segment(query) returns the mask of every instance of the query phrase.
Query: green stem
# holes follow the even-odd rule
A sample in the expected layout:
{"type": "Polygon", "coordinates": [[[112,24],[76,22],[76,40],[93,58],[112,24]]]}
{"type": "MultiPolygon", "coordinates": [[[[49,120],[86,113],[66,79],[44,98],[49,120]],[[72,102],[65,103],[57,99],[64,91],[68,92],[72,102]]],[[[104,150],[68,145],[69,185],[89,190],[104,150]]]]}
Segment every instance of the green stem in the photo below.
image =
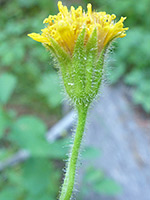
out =
{"type": "Polygon", "coordinates": [[[69,157],[68,165],[66,171],[65,177],[61,192],[59,200],[70,200],[70,198],[71,198],[74,185],[75,180],[75,176],[77,164],[78,157],[81,143],[84,131],[86,120],[87,113],[88,107],[86,107],[83,105],[78,107],[78,123],[76,132],[73,145],[72,148],[71,153],[69,157]]]}

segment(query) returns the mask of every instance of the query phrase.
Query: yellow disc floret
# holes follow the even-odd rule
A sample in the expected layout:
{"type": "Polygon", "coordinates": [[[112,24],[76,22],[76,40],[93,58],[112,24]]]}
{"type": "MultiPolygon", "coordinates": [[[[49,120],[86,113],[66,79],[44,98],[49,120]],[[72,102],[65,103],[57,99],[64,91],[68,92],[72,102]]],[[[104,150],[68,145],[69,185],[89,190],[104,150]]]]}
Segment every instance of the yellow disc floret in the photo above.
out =
{"type": "Polygon", "coordinates": [[[76,10],[72,5],[70,10],[69,12],[67,6],[63,6],[61,1],[59,1],[58,4],[59,13],[58,14],[53,16],[51,15],[42,22],[47,24],[47,27],[41,30],[42,31],[41,35],[39,34],[34,33],[28,34],[28,36],[35,40],[44,44],[45,45],[51,46],[51,38],[53,38],[65,51],[71,55],[73,54],[74,47],[78,37],[82,30],[85,29],[85,39],[84,44],[85,46],[95,28],[97,29],[98,39],[98,50],[100,53],[102,49],[111,41],[116,38],[121,38],[126,36],[125,31],[129,28],[125,28],[123,27],[123,23],[126,18],[125,17],[121,17],[121,19],[117,22],[113,21],[116,17],[114,14],[110,15],[105,12],[98,12],[92,11],[92,5],[90,4],[87,5],[87,14],[83,11],[81,6],[79,6],[76,10]]]}

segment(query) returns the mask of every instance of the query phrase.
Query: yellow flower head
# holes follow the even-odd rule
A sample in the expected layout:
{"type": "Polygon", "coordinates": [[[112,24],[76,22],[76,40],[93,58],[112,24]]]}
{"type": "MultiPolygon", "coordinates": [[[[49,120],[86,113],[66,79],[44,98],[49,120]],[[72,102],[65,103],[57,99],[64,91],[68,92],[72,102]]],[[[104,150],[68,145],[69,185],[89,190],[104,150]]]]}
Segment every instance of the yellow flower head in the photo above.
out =
{"type": "Polygon", "coordinates": [[[98,12],[92,11],[92,5],[90,4],[87,5],[87,12],[85,13],[80,5],[76,10],[72,5],[70,12],[66,6],[63,6],[61,1],[59,1],[58,4],[59,13],[58,14],[53,16],[51,15],[42,22],[47,24],[46,28],[42,29],[41,31],[42,31],[41,35],[36,33],[34,33],[28,34],[28,36],[37,41],[42,43],[47,46],[52,46],[51,42],[51,38],[53,38],[65,51],[71,55],[73,54],[74,48],[78,37],[84,28],[85,30],[85,34],[84,43],[85,47],[90,37],[95,29],[97,30],[98,44],[98,50],[100,53],[102,49],[111,41],[116,38],[121,38],[126,36],[125,31],[129,28],[125,28],[123,27],[123,23],[126,18],[127,17],[121,17],[121,19],[117,22],[114,21],[116,17],[114,14],[110,15],[105,12],[98,12]]]}

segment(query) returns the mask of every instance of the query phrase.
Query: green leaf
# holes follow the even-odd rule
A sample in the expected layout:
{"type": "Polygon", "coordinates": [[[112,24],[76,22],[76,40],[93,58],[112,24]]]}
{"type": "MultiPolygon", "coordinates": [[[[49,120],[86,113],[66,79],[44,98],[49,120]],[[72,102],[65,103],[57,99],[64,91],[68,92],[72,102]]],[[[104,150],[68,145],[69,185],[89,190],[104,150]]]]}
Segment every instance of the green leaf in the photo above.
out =
{"type": "Polygon", "coordinates": [[[13,119],[15,115],[15,112],[12,110],[6,111],[1,105],[0,108],[0,138],[3,137],[4,134],[7,129],[8,128],[10,127],[12,122],[13,122],[13,119]]]}
{"type": "Polygon", "coordinates": [[[11,135],[10,133],[9,138],[12,142],[13,142],[17,144],[20,148],[23,148],[29,151],[32,155],[37,156],[47,156],[48,152],[48,149],[49,145],[45,137],[46,131],[46,127],[44,123],[39,119],[35,117],[31,116],[24,116],[20,118],[13,124],[11,135]]]}
{"type": "Polygon", "coordinates": [[[41,200],[55,200],[56,198],[56,196],[53,196],[51,193],[47,194],[48,193],[46,190],[47,193],[45,193],[45,190],[42,194],[36,194],[38,195],[32,194],[28,194],[26,199],[24,200],[34,200],[32,199],[41,200]]]}
{"type": "Polygon", "coordinates": [[[18,198],[18,193],[19,193],[16,189],[15,187],[9,186],[8,187],[1,191],[0,194],[0,199],[3,200],[7,200],[8,199],[13,200],[17,200],[18,198]]]}
{"type": "Polygon", "coordinates": [[[7,73],[5,73],[1,75],[0,78],[0,101],[2,104],[6,104],[11,96],[16,86],[17,82],[17,80],[15,76],[11,74],[7,73]]]}
{"type": "Polygon", "coordinates": [[[61,104],[62,98],[60,83],[60,81],[58,75],[56,73],[53,73],[49,74],[44,74],[42,77],[41,83],[37,86],[37,91],[46,97],[47,101],[51,108],[55,108],[61,104]]]}
{"type": "Polygon", "coordinates": [[[32,199],[42,199],[42,196],[46,196],[45,197],[49,194],[50,197],[55,197],[56,192],[59,185],[60,175],[60,171],[53,166],[52,162],[49,162],[48,159],[42,158],[32,158],[27,161],[26,162],[23,167],[23,183],[22,181],[23,186],[27,192],[29,200],[30,195],[31,196],[35,198],[32,199]]]}
{"type": "Polygon", "coordinates": [[[104,179],[104,174],[100,169],[96,169],[93,167],[89,167],[86,171],[84,178],[85,182],[87,182],[93,185],[94,184],[100,181],[102,181],[103,177],[104,179]]]}
{"type": "Polygon", "coordinates": [[[94,184],[93,188],[94,188],[95,191],[101,194],[110,195],[116,195],[121,193],[121,187],[118,183],[111,179],[107,178],[102,181],[98,183],[94,184]]]}
{"type": "Polygon", "coordinates": [[[96,192],[101,194],[114,195],[119,194],[121,191],[121,186],[115,181],[109,178],[105,177],[105,174],[99,169],[97,169],[93,167],[89,167],[86,171],[85,176],[84,174],[83,182],[85,186],[83,187],[86,187],[90,186],[96,192]]]}
{"type": "Polygon", "coordinates": [[[23,180],[21,174],[22,176],[21,171],[22,170],[18,170],[16,166],[16,168],[14,167],[15,168],[8,169],[7,173],[7,177],[9,181],[9,184],[12,185],[17,186],[15,188],[18,192],[18,193],[23,191],[23,188],[21,187],[20,186],[23,180]]]}
{"type": "Polygon", "coordinates": [[[50,175],[52,172],[51,166],[47,159],[40,159],[42,158],[36,159],[32,158],[27,161],[26,162],[23,167],[23,184],[26,190],[30,193],[34,194],[38,194],[43,193],[46,187],[47,189],[49,182],[50,184],[50,175]]]}
{"type": "Polygon", "coordinates": [[[139,89],[139,88],[135,90],[133,94],[133,100],[135,104],[143,105],[142,106],[143,108],[147,113],[150,112],[150,97],[149,90],[147,90],[147,92],[142,91],[142,89],[139,89]]]}
{"type": "Polygon", "coordinates": [[[48,157],[52,159],[62,159],[66,158],[67,152],[68,152],[68,148],[64,148],[65,145],[66,147],[66,139],[59,140],[54,142],[55,143],[48,143],[45,136],[46,132],[46,127],[44,123],[39,119],[35,117],[31,116],[25,116],[20,118],[13,124],[11,135],[10,133],[9,138],[9,139],[21,148],[28,150],[31,154],[32,156],[37,157],[48,157]]]}
{"type": "Polygon", "coordinates": [[[37,0],[29,0],[31,1],[27,0],[26,1],[20,0],[18,0],[18,2],[20,6],[20,7],[27,8],[31,8],[36,5],[37,5],[37,0]]]}
{"type": "Polygon", "coordinates": [[[127,75],[126,75],[125,79],[124,79],[126,84],[133,85],[134,86],[135,84],[135,86],[139,84],[139,83],[143,78],[143,72],[142,74],[140,70],[133,70],[132,72],[127,75]]]}
{"type": "Polygon", "coordinates": [[[49,152],[48,154],[50,158],[55,159],[61,159],[59,160],[65,159],[67,158],[67,154],[69,150],[69,144],[68,144],[70,140],[67,138],[63,139],[60,139],[54,142],[49,144],[49,152]]]}
{"type": "Polygon", "coordinates": [[[82,155],[84,159],[93,159],[97,158],[101,156],[101,153],[99,149],[92,147],[89,146],[85,147],[85,148],[82,154],[82,155]]]}
{"type": "Polygon", "coordinates": [[[143,105],[144,110],[148,113],[150,112],[150,102],[149,104],[150,100],[150,95],[147,99],[146,97],[145,100],[142,105],[143,105]]]}
{"type": "MultiPolygon", "coordinates": [[[[11,150],[9,149],[4,148],[6,147],[1,147],[0,152],[0,161],[2,162],[6,160],[8,157],[9,159],[11,155],[12,157],[12,148],[11,150]]],[[[1,180],[1,179],[0,178],[0,180],[1,180]]]]}
{"type": "Polygon", "coordinates": [[[6,114],[0,105],[0,138],[4,136],[3,135],[7,126],[7,119],[6,114]]]}
{"type": "MultiPolygon", "coordinates": [[[[5,44],[7,45],[2,48],[2,50],[0,47],[0,53],[2,56],[2,60],[1,58],[2,65],[7,66],[13,66],[15,69],[15,66],[18,62],[20,66],[21,64],[20,68],[22,67],[22,63],[20,62],[24,60],[23,59],[25,54],[25,49],[22,43],[22,41],[20,41],[18,37],[17,38],[15,33],[15,37],[18,39],[16,41],[12,40],[11,42],[5,44]],[[9,46],[13,46],[13,50],[9,51],[7,50],[11,47],[9,46]],[[2,51],[3,49],[4,47],[4,51],[2,51]]],[[[14,25],[9,29],[13,29],[12,27],[16,26],[14,25]]],[[[8,37],[10,37],[9,35],[8,37]]],[[[11,35],[12,37],[12,34],[11,35]]]]}

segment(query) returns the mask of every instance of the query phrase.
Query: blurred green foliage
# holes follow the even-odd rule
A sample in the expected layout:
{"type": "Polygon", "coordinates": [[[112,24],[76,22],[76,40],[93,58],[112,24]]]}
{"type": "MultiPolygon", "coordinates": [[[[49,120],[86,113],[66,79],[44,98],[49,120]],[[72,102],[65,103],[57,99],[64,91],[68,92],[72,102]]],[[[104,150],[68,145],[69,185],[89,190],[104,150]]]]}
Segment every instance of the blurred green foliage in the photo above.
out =
{"type": "MultiPolygon", "coordinates": [[[[121,16],[127,16],[127,19],[125,21],[125,26],[130,28],[127,32],[127,36],[116,43],[116,51],[113,55],[113,60],[116,62],[110,63],[113,66],[110,74],[110,79],[112,83],[116,83],[120,78],[127,84],[134,87],[133,94],[133,102],[138,105],[141,105],[146,112],[150,112],[150,33],[149,35],[150,29],[150,14],[149,10],[150,6],[150,1],[148,0],[139,1],[133,0],[104,0],[106,1],[100,0],[92,0],[95,9],[99,8],[99,10],[108,12],[109,13],[115,13],[117,17],[117,21],[121,16]]],[[[90,1],[84,0],[85,3],[90,1]]]]}
{"type": "Polygon", "coordinates": [[[30,153],[31,158],[26,161],[22,164],[19,164],[11,168],[6,169],[0,173],[0,199],[3,200],[9,199],[14,200],[26,199],[27,200],[34,199],[43,200],[52,199],[52,200],[56,199],[60,184],[61,172],[61,161],[58,165],[57,162],[67,157],[68,148],[62,148],[67,143],[66,139],[59,140],[51,144],[48,143],[45,136],[47,129],[46,124],[40,119],[36,117],[30,115],[26,115],[17,117],[15,111],[7,109],[6,106],[10,99],[15,89],[17,82],[15,76],[9,73],[3,73],[0,77],[0,143],[0,161],[3,162],[8,158],[14,155],[14,153],[20,149],[23,149],[30,153]]]}
{"type": "MultiPolygon", "coordinates": [[[[62,176],[62,159],[66,159],[68,148],[61,148],[66,146],[66,139],[62,139],[50,144],[46,141],[45,136],[47,129],[47,125],[43,120],[30,114],[24,115],[22,111],[18,117],[18,109],[13,109],[13,105],[29,108],[30,112],[36,114],[36,111],[44,113],[49,120],[53,120],[51,116],[52,110],[55,114],[60,111],[62,99],[62,95],[58,77],[56,70],[53,69],[54,63],[50,55],[42,45],[27,37],[27,34],[31,32],[37,32],[45,26],[42,23],[43,19],[49,15],[57,13],[57,5],[55,0],[12,0],[2,1],[0,3],[0,25],[1,29],[0,34],[0,127],[0,160],[4,161],[20,149],[24,149],[31,153],[31,158],[23,163],[4,170],[0,175],[0,200],[29,200],[33,199],[42,200],[53,200],[57,198],[62,176]]],[[[111,78],[111,82],[116,83],[121,77],[125,83],[134,87],[133,99],[136,104],[140,104],[146,112],[150,112],[150,50],[150,37],[149,33],[150,15],[149,9],[150,5],[150,0],[145,0],[137,2],[136,0],[94,0],[91,2],[96,10],[105,11],[109,13],[115,13],[118,17],[123,16],[128,16],[124,24],[130,28],[126,37],[115,44],[117,46],[116,51],[113,55],[115,62],[111,63],[113,67],[111,78]]],[[[90,187],[95,193],[115,195],[121,192],[120,186],[113,180],[109,178],[99,169],[88,167],[84,175],[83,182],[83,188],[80,199],[87,195],[90,187]]],[[[87,159],[97,158],[100,154],[94,149],[88,147],[82,156],[87,159]]],[[[90,1],[84,0],[80,2],[84,5],[90,1]]],[[[72,2],[76,7],[78,2],[72,2]]],[[[68,1],[68,4],[72,3],[68,1]]]]}
{"type": "Polygon", "coordinates": [[[55,14],[57,6],[55,2],[46,0],[42,1],[38,0],[15,0],[13,1],[0,1],[0,25],[1,29],[0,36],[0,104],[0,150],[1,148],[0,158],[1,162],[9,158],[20,149],[25,149],[30,153],[31,158],[23,163],[17,165],[12,168],[5,169],[0,175],[0,199],[5,200],[9,199],[13,200],[26,199],[26,200],[35,199],[40,200],[55,199],[58,194],[60,183],[62,163],[59,161],[66,158],[67,148],[63,148],[64,144],[66,144],[66,140],[60,140],[49,145],[45,137],[47,126],[42,120],[32,115],[27,115],[17,116],[24,113],[24,107],[29,109],[29,113],[41,112],[51,121],[55,121],[51,118],[52,108],[56,114],[58,113],[56,109],[60,107],[62,98],[60,91],[59,80],[56,72],[53,68],[53,62],[49,54],[42,45],[35,42],[28,38],[27,34],[34,31],[37,32],[43,27],[42,22],[45,17],[50,13],[55,14]],[[17,106],[21,106],[21,114],[20,111],[17,106]],[[48,78],[45,74],[49,74],[48,78]]]}
{"type": "MultiPolygon", "coordinates": [[[[8,110],[5,106],[8,102],[15,89],[17,82],[13,75],[5,73],[0,76],[0,81],[1,85],[0,90],[0,97],[4,94],[3,98],[0,98],[1,102],[0,111],[0,159],[1,163],[12,156],[20,149],[26,150],[30,154],[30,158],[22,163],[18,164],[13,167],[4,169],[0,173],[0,191],[1,189],[0,198],[2,200],[10,199],[13,200],[30,200],[34,199],[41,200],[46,200],[50,199],[53,200],[57,198],[62,176],[62,172],[61,170],[63,166],[61,161],[67,158],[68,146],[69,148],[68,138],[64,139],[60,139],[52,143],[48,143],[45,136],[47,129],[46,124],[40,119],[34,116],[29,115],[25,115],[18,117],[16,116],[16,112],[12,110],[8,110]],[[5,83],[7,79],[8,84],[5,83]]],[[[93,168],[85,173],[84,178],[83,190],[81,190],[81,199],[88,194],[88,184],[90,184],[95,192],[102,194],[114,195],[120,193],[120,187],[117,183],[112,180],[107,178],[102,171],[93,168]],[[103,177],[98,175],[103,173],[103,177]]],[[[99,157],[100,153],[98,150],[91,147],[86,147],[82,157],[85,159],[94,159],[99,157]]],[[[1,170],[1,164],[0,167],[1,170]]]]}
{"type": "Polygon", "coordinates": [[[82,184],[82,189],[79,195],[80,196],[79,198],[81,199],[89,196],[92,190],[94,192],[97,194],[103,195],[107,195],[114,196],[120,194],[122,192],[122,188],[121,187],[117,182],[112,179],[107,177],[102,170],[98,169],[94,168],[96,167],[89,166],[85,171],[85,173],[83,177],[82,184]]]}
{"type": "Polygon", "coordinates": [[[39,32],[44,26],[42,23],[43,19],[50,13],[55,14],[57,6],[54,0],[53,1],[43,0],[45,1],[36,0],[25,0],[27,1],[19,0],[12,1],[5,1],[0,3],[0,24],[1,28],[0,37],[0,61],[1,59],[0,67],[0,71],[8,73],[0,76],[0,87],[2,94],[0,94],[0,101],[4,102],[7,97],[8,90],[15,86],[15,91],[14,98],[11,99],[11,104],[15,104],[25,106],[30,108],[33,110],[39,109],[39,104],[43,107],[43,112],[47,112],[60,106],[62,98],[62,94],[60,93],[59,80],[56,76],[58,75],[54,69],[53,71],[53,62],[51,56],[45,49],[42,45],[32,40],[31,38],[27,37],[27,34],[31,32],[39,32]],[[46,82],[45,74],[52,74],[53,75],[49,75],[49,82],[46,82]],[[2,86],[1,81],[5,81],[2,86]]]}
{"type": "MultiPolygon", "coordinates": [[[[0,156],[0,160],[4,162],[7,158],[11,157],[14,153],[20,149],[23,149],[30,153],[30,158],[22,163],[18,164],[13,167],[4,169],[0,174],[0,191],[1,189],[0,198],[2,200],[10,199],[13,200],[29,200],[33,199],[42,200],[46,200],[50,199],[53,200],[57,198],[62,176],[62,172],[61,170],[63,166],[61,161],[67,158],[67,154],[69,145],[70,138],[60,139],[52,143],[48,143],[45,137],[45,135],[47,128],[44,122],[38,118],[33,116],[28,115],[17,118],[9,112],[3,107],[0,108],[0,113],[2,125],[0,139],[0,145],[1,149],[0,156]]],[[[84,175],[83,180],[83,188],[80,194],[80,199],[84,199],[84,196],[88,195],[89,190],[89,186],[97,193],[108,195],[115,195],[120,193],[121,189],[119,185],[114,180],[110,179],[100,170],[92,167],[88,169],[84,175]]],[[[100,152],[92,147],[86,147],[83,153],[83,158],[92,160],[100,156],[100,152]]]]}

